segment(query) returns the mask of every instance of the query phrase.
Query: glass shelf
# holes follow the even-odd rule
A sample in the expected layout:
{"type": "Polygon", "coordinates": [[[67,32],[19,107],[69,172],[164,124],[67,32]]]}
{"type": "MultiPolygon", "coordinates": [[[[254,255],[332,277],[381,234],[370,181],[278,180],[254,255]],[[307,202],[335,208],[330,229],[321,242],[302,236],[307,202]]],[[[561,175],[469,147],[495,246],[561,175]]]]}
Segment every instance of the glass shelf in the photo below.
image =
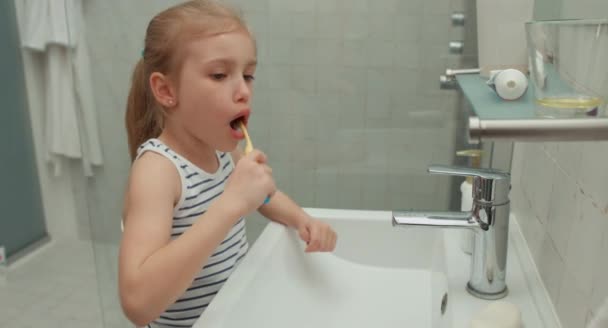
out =
{"type": "Polygon", "coordinates": [[[469,102],[476,116],[469,118],[469,136],[470,142],[475,143],[482,141],[504,140],[519,141],[583,141],[608,140],[608,118],[604,117],[552,119],[537,117],[533,92],[530,87],[519,100],[507,101],[499,98],[493,90],[486,84],[486,80],[477,74],[461,74],[456,76],[459,87],[469,102]]]}

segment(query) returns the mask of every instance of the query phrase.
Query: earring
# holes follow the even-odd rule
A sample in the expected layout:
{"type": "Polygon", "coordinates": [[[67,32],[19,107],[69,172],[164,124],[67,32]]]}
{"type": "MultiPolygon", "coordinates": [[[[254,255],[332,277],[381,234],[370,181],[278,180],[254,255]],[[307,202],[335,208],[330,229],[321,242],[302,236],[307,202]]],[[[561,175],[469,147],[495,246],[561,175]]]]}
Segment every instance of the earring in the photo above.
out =
{"type": "Polygon", "coordinates": [[[172,100],[168,100],[168,104],[169,106],[173,106],[174,105],[174,101],[172,100]]]}

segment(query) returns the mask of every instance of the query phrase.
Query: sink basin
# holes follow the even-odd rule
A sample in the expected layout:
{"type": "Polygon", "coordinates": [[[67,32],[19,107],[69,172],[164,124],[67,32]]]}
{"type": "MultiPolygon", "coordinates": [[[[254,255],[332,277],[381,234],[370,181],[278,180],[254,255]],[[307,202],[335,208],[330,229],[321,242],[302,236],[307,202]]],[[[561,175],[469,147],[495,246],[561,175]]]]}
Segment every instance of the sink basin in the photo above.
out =
{"type": "MultiPolygon", "coordinates": [[[[472,317],[491,302],[473,297],[464,290],[469,276],[470,256],[460,251],[458,230],[417,227],[392,227],[392,212],[386,211],[335,210],[306,208],[308,214],[331,224],[338,234],[337,248],[333,253],[304,253],[305,246],[295,231],[273,222],[269,223],[240,265],[193,327],[198,328],[224,328],[261,327],[265,328],[302,327],[377,327],[390,328],[394,327],[469,328],[472,317]]],[[[533,269],[533,264],[515,220],[511,218],[507,273],[507,282],[510,293],[503,301],[511,302],[520,308],[525,327],[557,327],[553,310],[545,289],[533,269]]]]}
{"type": "Polygon", "coordinates": [[[305,246],[295,231],[273,222],[269,223],[244,260],[194,327],[338,327],[448,327],[443,323],[450,314],[443,302],[444,312],[442,316],[442,302],[447,291],[444,248],[441,230],[424,228],[396,229],[391,224],[391,212],[307,209],[308,213],[329,223],[340,237],[334,253],[304,253],[305,246]]]}

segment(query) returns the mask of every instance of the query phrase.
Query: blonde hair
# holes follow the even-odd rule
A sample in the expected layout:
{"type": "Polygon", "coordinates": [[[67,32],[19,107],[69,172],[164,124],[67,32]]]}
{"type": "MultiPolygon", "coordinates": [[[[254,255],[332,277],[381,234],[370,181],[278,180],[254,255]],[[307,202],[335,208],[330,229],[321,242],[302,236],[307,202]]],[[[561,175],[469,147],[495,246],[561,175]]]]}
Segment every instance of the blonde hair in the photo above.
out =
{"type": "Polygon", "coordinates": [[[249,31],[240,13],[235,9],[227,5],[214,0],[196,0],[182,3],[169,8],[158,14],[150,21],[146,31],[145,44],[142,56],[136,65],[132,75],[131,89],[128,96],[125,120],[128,138],[129,153],[132,161],[135,159],[138,147],[149,138],[159,137],[162,129],[164,112],[162,107],[156,102],[150,89],[149,78],[153,72],[159,72],[166,75],[172,75],[180,72],[183,60],[176,54],[183,53],[178,51],[179,47],[197,38],[229,32],[241,28],[249,31]]]}

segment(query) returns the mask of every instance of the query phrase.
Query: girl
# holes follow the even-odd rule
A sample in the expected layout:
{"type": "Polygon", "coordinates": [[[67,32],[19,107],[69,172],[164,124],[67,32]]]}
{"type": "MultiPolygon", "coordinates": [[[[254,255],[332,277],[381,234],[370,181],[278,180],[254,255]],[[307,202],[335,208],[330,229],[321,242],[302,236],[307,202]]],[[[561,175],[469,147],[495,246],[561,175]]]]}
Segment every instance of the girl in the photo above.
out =
{"type": "Polygon", "coordinates": [[[248,250],[243,217],[257,209],[268,218],[297,229],[302,240],[307,243],[306,252],[333,251],[337,235],[328,225],[310,217],[284,194],[276,190],[266,156],[257,149],[244,156],[237,148],[237,143],[244,137],[237,124],[248,122],[256,61],[255,41],[241,18],[230,8],[217,2],[200,0],[187,2],[165,10],[152,19],[147,29],[144,52],[135,69],[127,106],[126,121],[130,154],[133,161],[128,184],[123,215],[124,229],[119,258],[119,287],[121,303],[126,316],[136,325],[151,327],[191,327],[208,305],[248,250]],[[267,195],[271,196],[269,203],[262,206],[267,195]]]}

